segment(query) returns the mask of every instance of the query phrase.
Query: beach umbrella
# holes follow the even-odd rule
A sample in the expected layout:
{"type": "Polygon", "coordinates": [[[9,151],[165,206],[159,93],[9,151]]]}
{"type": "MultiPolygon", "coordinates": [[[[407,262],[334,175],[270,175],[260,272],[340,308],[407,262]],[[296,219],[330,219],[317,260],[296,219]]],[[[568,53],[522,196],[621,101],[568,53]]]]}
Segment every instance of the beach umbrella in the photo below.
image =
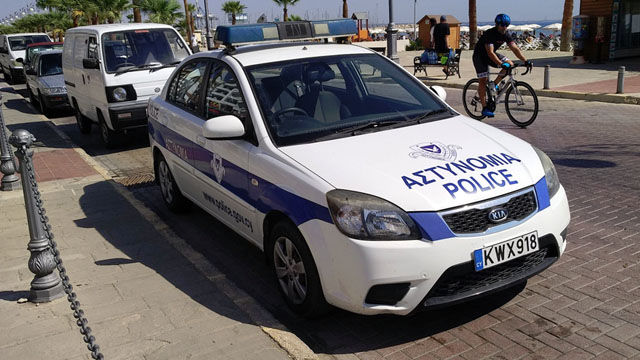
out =
{"type": "Polygon", "coordinates": [[[554,23],[549,25],[548,25],[542,28],[543,29],[556,31],[560,31],[562,27],[562,24],[560,23],[554,23]]]}
{"type": "Polygon", "coordinates": [[[470,30],[471,29],[467,26],[460,26],[460,32],[469,32],[470,30]]]}
{"type": "Polygon", "coordinates": [[[493,25],[484,25],[482,26],[478,26],[477,29],[483,31],[485,31],[493,27],[493,25]]]}
{"type": "Polygon", "coordinates": [[[541,25],[535,24],[525,24],[527,25],[522,25],[522,26],[530,28],[535,30],[536,29],[542,28],[541,27],[541,25]]]}

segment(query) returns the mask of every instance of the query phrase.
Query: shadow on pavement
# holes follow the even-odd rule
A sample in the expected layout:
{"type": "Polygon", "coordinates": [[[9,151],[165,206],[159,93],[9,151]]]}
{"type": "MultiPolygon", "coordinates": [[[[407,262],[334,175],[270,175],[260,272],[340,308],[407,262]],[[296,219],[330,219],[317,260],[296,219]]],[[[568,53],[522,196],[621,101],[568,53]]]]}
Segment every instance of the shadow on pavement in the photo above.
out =
{"type": "Polygon", "coordinates": [[[6,126],[10,133],[18,129],[24,129],[30,132],[36,139],[34,146],[37,147],[60,148],[71,148],[70,144],[59,137],[51,127],[45,122],[47,121],[39,121],[9,124],[6,126]]]}
{"type": "Polygon", "coordinates": [[[90,157],[121,152],[148,147],[149,145],[149,140],[146,128],[131,130],[126,134],[120,134],[117,145],[112,149],[105,148],[100,136],[97,124],[93,124],[90,134],[81,134],[75,122],[62,123],[56,123],[57,128],[63,131],[73,142],[84,150],[90,157]]]}
{"type": "MultiPolygon", "coordinates": [[[[617,71],[620,66],[625,66],[625,71],[640,71],[640,58],[632,58],[620,59],[599,64],[595,63],[577,64],[569,64],[573,56],[562,56],[560,57],[532,58],[535,68],[540,67],[544,68],[545,65],[550,65],[552,69],[555,68],[580,69],[595,70],[600,70],[617,71]]],[[[544,69],[540,69],[542,72],[544,69]]]]}
{"type": "Polygon", "coordinates": [[[29,291],[0,291],[0,300],[8,301],[10,302],[14,302],[22,298],[27,298],[29,294],[29,291]]]}
{"type": "Polygon", "coordinates": [[[132,190],[135,196],[154,212],[177,234],[205,257],[228,278],[244,291],[250,295],[317,353],[343,354],[373,350],[417,340],[451,329],[480,317],[504,305],[524,289],[525,282],[501,292],[453,307],[419,313],[413,316],[404,317],[391,315],[363,316],[336,309],[323,318],[309,320],[301,318],[289,311],[277,290],[276,285],[265,262],[263,253],[256,247],[208,214],[194,205],[186,214],[174,214],[166,209],[156,185],[132,190]]]}
{"type": "MultiPolygon", "coordinates": [[[[104,181],[83,187],[84,194],[79,199],[79,205],[87,218],[76,220],[77,226],[94,228],[115,248],[121,251],[129,258],[110,258],[100,259],[100,252],[96,253],[96,264],[100,266],[122,266],[125,272],[128,263],[140,263],[151,269],[170,283],[178,290],[215,313],[240,322],[252,323],[250,319],[219,289],[199,272],[176,250],[168,243],[162,240],[162,236],[154,228],[126,199],[121,196],[111,183],[104,181]]],[[[160,299],[168,297],[173,301],[177,299],[162,289],[156,289],[150,286],[141,285],[137,287],[127,286],[127,279],[119,280],[115,286],[121,285],[130,291],[135,291],[135,294],[130,296],[160,299]]],[[[133,284],[141,284],[137,279],[132,279],[133,284]]],[[[170,287],[170,292],[175,291],[170,287]]]]}

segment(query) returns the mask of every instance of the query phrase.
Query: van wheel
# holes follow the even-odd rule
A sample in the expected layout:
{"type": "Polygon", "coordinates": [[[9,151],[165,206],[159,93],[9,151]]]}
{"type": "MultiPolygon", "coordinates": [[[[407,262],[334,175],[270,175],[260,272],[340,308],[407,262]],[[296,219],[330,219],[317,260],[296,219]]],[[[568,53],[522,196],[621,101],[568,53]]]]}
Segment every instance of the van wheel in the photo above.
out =
{"type": "Polygon", "coordinates": [[[182,194],[172,174],[166,161],[160,154],[155,165],[155,176],[157,181],[160,186],[163,200],[170,211],[178,213],[185,212],[188,208],[189,202],[182,194]]]}
{"type": "Polygon", "coordinates": [[[91,131],[92,123],[90,119],[85,116],[81,114],[80,110],[79,110],[76,105],[75,109],[75,113],[76,123],[80,133],[85,134],[89,134],[91,131]]]}
{"type": "Polygon", "coordinates": [[[105,120],[100,112],[98,112],[99,123],[100,133],[101,138],[104,144],[107,149],[111,149],[115,147],[117,141],[116,137],[117,133],[114,131],[108,128],[105,120]]]}
{"type": "Polygon", "coordinates": [[[301,316],[309,318],[316,317],[327,313],[330,308],[325,299],[316,266],[310,251],[303,237],[295,226],[288,221],[283,220],[275,224],[270,234],[267,251],[270,256],[270,265],[277,284],[278,289],[292,311],[301,316]]]}

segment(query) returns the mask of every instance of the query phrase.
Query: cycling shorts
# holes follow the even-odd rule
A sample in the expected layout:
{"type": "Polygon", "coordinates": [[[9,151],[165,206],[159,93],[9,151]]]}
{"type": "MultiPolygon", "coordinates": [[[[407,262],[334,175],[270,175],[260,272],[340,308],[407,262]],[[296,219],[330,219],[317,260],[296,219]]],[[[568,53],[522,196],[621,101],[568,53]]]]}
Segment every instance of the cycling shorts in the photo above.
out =
{"type": "MultiPolygon", "coordinates": [[[[478,78],[489,78],[489,66],[496,68],[499,67],[492,62],[487,56],[479,56],[474,52],[473,58],[473,62],[478,78]]],[[[503,62],[510,60],[505,56],[499,53],[495,52],[496,56],[501,60],[499,61],[503,62]]]]}

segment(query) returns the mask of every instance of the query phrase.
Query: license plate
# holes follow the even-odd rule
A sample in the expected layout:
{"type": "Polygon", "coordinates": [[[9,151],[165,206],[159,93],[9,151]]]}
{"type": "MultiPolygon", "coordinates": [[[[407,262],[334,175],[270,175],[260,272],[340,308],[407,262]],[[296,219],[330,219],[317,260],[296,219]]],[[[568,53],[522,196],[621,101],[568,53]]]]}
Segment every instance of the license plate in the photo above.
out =
{"type": "Polygon", "coordinates": [[[524,255],[537,251],[539,248],[539,244],[536,230],[535,231],[515,238],[489,246],[474,251],[474,258],[475,270],[478,271],[492,267],[524,255]]]}

